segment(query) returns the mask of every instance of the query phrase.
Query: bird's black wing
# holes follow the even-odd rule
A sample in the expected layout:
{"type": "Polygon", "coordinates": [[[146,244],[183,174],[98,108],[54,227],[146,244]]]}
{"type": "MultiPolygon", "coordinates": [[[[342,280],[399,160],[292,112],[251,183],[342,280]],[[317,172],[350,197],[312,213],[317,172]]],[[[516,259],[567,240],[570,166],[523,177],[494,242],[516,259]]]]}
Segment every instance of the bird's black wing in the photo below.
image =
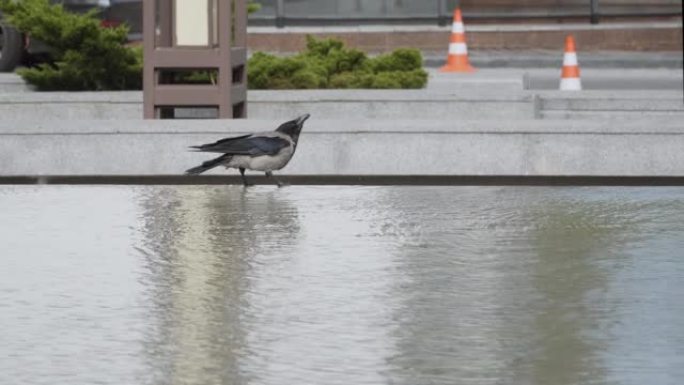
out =
{"type": "Polygon", "coordinates": [[[235,141],[241,140],[252,136],[252,134],[249,134],[240,136],[227,138],[222,139],[215,142],[196,146],[189,147],[197,151],[218,152],[222,151],[213,151],[213,149],[218,148],[225,145],[230,142],[235,141]]]}
{"type": "Polygon", "coordinates": [[[213,152],[237,155],[247,155],[251,156],[270,155],[276,155],[280,150],[289,146],[290,142],[285,139],[280,137],[258,136],[246,135],[246,136],[224,139],[211,144],[193,147],[201,152],[213,152]]]}

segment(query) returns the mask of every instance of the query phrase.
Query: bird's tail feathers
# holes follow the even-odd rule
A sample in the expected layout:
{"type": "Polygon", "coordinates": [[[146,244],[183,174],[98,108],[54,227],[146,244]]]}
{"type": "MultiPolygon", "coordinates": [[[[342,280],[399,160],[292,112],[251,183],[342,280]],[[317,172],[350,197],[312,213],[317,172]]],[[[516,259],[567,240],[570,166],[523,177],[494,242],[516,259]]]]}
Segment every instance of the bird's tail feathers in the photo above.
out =
{"type": "Polygon", "coordinates": [[[232,155],[226,154],[217,158],[209,160],[204,162],[199,166],[186,170],[186,175],[198,175],[204,172],[214,168],[220,165],[225,162],[229,161],[232,157],[232,155]]]}

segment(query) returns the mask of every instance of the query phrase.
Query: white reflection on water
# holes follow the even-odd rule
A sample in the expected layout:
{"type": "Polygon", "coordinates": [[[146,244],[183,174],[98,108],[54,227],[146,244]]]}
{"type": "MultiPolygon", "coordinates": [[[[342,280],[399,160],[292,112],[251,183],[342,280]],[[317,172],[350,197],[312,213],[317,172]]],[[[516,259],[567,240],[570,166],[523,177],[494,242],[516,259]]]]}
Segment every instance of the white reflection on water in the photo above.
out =
{"type": "Polygon", "coordinates": [[[111,187],[0,186],[0,210],[4,215],[0,236],[4,248],[0,287],[0,383],[20,383],[263,384],[454,384],[587,384],[676,384],[684,375],[684,310],[678,297],[684,288],[684,189],[432,187],[259,187],[247,189],[221,186],[111,187]]]}

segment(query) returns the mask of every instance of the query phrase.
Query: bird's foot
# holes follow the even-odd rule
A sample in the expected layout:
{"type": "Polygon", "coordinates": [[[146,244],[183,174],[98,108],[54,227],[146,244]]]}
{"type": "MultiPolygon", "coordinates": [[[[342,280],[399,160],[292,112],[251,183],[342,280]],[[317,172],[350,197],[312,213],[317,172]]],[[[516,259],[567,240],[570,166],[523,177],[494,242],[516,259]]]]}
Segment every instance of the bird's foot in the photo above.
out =
{"type": "Polygon", "coordinates": [[[286,184],[282,182],[273,175],[272,172],[268,171],[264,173],[268,179],[273,179],[276,184],[279,188],[286,186],[286,184]]]}
{"type": "Polygon", "coordinates": [[[245,175],[245,169],[243,168],[239,168],[239,170],[243,184],[244,187],[248,187],[253,185],[254,184],[250,183],[245,175]]]}

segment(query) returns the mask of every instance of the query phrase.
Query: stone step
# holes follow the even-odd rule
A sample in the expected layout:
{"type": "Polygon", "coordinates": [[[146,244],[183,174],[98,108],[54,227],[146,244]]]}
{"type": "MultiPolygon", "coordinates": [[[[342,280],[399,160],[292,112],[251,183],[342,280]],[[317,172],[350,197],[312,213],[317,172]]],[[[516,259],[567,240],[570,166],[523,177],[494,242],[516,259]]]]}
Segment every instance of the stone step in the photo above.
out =
{"type": "MultiPolygon", "coordinates": [[[[424,90],[326,90],[322,91],[250,91],[248,95],[248,117],[259,119],[289,119],[303,112],[328,119],[352,119],[356,118],[389,119],[443,119],[447,120],[470,119],[528,119],[534,116],[532,96],[521,92],[499,93],[496,89],[483,93],[428,92],[424,90]]],[[[49,120],[62,119],[72,120],[93,119],[115,120],[124,119],[140,119],[142,115],[142,92],[52,92],[48,93],[26,93],[0,94],[0,115],[7,119],[22,119],[26,117],[49,120]]]]}
{"type": "MultiPolygon", "coordinates": [[[[540,119],[561,120],[630,120],[642,118],[646,115],[650,118],[667,118],[678,121],[684,122],[684,111],[648,111],[647,113],[638,110],[634,111],[579,111],[557,110],[541,111],[538,116],[540,119]]],[[[684,133],[684,124],[682,124],[682,130],[684,133]]]]}
{"type": "Polygon", "coordinates": [[[0,73],[0,93],[8,93],[27,92],[31,92],[32,88],[25,83],[20,76],[14,73],[0,73]]]}
{"type": "MultiPolygon", "coordinates": [[[[255,119],[289,119],[301,113],[309,113],[317,117],[328,119],[403,119],[407,120],[438,119],[449,121],[490,119],[497,120],[517,120],[538,117],[632,116],[636,114],[679,116],[684,110],[681,91],[592,91],[572,92],[550,91],[519,91],[494,85],[485,89],[459,86],[452,90],[444,82],[445,88],[422,90],[333,90],[311,91],[250,91],[248,95],[248,117],[255,119]],[[584,113],[571,115],[576,112],[584,113]]],[[[27,117],[48,120],[77,120],[100,119],[104,120],[137,119],[142,118],[142,92],[24,92],[0,93],[0,115],[5,119],[23,119],[27,117]]],[[[185,110],[181,118],[201,118],[198,110],[185,110]]]]}
{"type": "Polygon", "coordinates": [[[681,91],[619,91],[595,92],[591,91],[569,92],[556,91],[551,93],[540,93],[540,111],[602,111],[623,112],[627,113],[635,111],[646,112],[684,112],[684,100],[681,91]]]}

